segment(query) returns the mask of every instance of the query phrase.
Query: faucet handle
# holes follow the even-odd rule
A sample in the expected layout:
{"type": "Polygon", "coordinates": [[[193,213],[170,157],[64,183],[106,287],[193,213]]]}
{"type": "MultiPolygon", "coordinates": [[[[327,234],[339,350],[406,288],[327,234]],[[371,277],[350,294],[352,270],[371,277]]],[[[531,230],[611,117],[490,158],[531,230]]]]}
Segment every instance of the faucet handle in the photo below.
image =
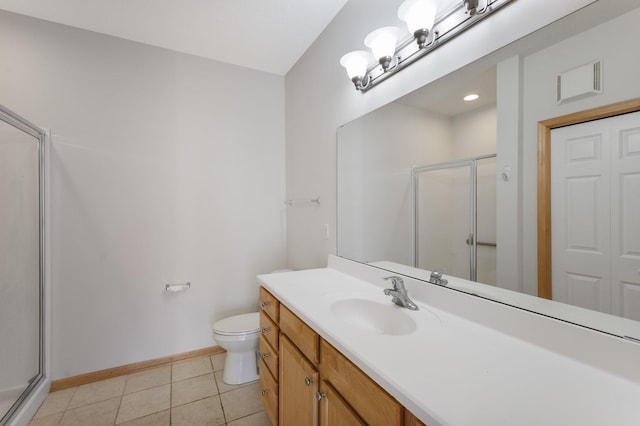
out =
{"type": "Polygon", "coordinates": [[[404,283],[401,277],[397,276],[388,276],[390,277],[385,277],[384,280],[391,280],[393,287],[394,290],[404,290],[404,283]]]}
{"type": "Polygon", "coordinates": [[[446,285],[448,282],[448,280],[442,278],[443,274],[442,272],[438,271],[432,271],[430,276],[430,280],[429,282],[440,285],[446,285]]]}

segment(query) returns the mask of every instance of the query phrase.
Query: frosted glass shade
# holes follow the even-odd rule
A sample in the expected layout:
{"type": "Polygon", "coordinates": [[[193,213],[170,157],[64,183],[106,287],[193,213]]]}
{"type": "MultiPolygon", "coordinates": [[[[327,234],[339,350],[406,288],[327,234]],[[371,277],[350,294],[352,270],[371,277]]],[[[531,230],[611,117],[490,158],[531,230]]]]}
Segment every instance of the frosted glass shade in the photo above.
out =
{"type": "Polygon", "coordinates": [[[396,27],[384,27],[373,31],[366,37],[364,42],[366,46],[370,48],[376,60],[387,57],[393,57],[395,53],[397,42],[403,31],[396,27]]]}
{"type": "Polygon", "coordinates": [[[358,78],[362,79],[366,74],[368,66],[372,59],[370,53],[363,51],[353,51],[346,54],[341,58],[340,63],[346,70],[348,75],[351,80],[358,78]]]}
{"type": "Polygon", "coordinates": [[[431,31],[433,28],[438,7],[440,1],[434,0],[405,0],[400,6],[398,10],[398,17],[407,24],[408,29],[411,34],[415,34],[416,31],[424,29],[431,31]]]}

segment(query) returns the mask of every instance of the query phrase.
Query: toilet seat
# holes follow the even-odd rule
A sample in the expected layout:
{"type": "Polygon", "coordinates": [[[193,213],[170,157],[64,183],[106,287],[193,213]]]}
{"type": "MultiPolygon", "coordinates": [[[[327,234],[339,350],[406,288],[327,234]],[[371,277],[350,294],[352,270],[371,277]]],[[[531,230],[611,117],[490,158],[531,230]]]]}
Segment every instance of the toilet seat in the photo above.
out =
{"type": "Polygon", "coordinates": [[[221,320],[213,324],[213,332],[220,335],[232,336],[237,335],[243,335],[260,333],[259,315],[258,311],[250,313],[233,316],[221,320]]]}

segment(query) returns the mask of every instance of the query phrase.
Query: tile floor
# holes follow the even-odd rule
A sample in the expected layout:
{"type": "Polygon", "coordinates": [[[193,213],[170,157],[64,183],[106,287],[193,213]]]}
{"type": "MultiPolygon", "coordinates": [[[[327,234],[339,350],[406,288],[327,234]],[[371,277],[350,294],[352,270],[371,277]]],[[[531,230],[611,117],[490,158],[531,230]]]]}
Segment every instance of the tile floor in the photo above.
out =
{"type": "Polygon", "coordinates": [[[259,381],[232,386],[221,381],[225,353],[181,361],[149,370],[51,393],[41,406],[29,426],[99,426],[103,425],[144,426],[180,426],[184,425],[203,426],[271,426],[259,398],[259,381]]]}

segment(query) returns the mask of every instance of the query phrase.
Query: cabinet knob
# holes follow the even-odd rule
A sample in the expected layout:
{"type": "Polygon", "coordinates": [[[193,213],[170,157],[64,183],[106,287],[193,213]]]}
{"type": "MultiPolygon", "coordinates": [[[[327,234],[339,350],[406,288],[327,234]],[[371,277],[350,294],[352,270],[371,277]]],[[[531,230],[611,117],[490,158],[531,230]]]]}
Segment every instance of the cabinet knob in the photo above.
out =
{"type": "Polygon", "coordinates": [[[269,355],[268,353],[259,353],[259,355],[262,359],[266,359],[269,355]]]}
{"type": "Polygon", "coordinates": [[[316,399],[319,401],[326,397],[326,394],[323,392],[318,391],[317,393],[316,391],[316,399]]]}
{"type": "Polygon", "coordinates": [[[260,307],[263,308],[267,306],[268,304],[268,302],[262,301],[260,303],[260,307]]]}
{"type": "Polygon", "coordinates": [[[305,377],[304,381],[306,386],[310,386],[314,382],[313,378],[307,377],[305,377]]]}
{"type": "Polygon", "coordinates": [[[268,389],[264,389],[261,391],[261,395],[263,396],[266,396],[268,393],[268,389]]]}
{"type": "Polygon", "coordinates": [[[262,328],[261,331],[262,334],[266,334],[270,329],[271,328],[262,328]]]}

